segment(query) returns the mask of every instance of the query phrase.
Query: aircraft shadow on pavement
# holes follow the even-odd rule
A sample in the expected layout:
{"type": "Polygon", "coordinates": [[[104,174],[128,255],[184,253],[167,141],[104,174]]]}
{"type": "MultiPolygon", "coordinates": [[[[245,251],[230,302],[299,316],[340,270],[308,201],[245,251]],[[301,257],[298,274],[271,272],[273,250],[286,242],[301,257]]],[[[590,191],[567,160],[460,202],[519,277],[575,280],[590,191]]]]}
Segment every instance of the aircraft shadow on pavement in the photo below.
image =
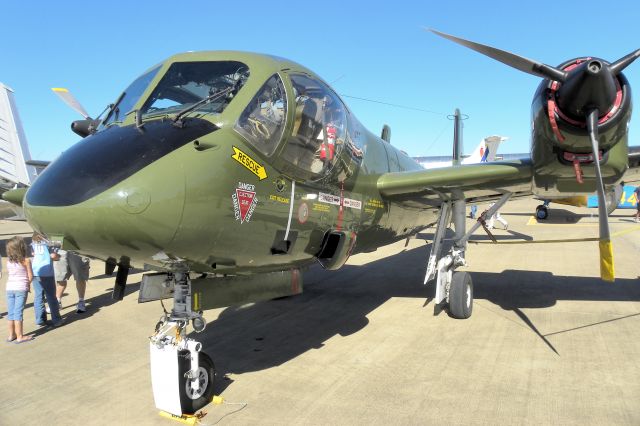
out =
{"type": "MultiPolygon", "coordinates": [[[[313,267],[305,273],[304,293],[299,296],[225,309],[215,321],[211,322],[203,333],[191,335],[203,343],[204,350],[212,356],[221,378],[228,373],[242,373],[262,370],[280,365],[312,349],[322,347],[327,340],[337,335],[346,336],[359,331],[368,324],[367,315],[393,297],[408,297],[425,300],[433,296],[434,286],[422,286],[427,252],[425,248],[415,248],[360,266],[348,265],[337,271],[332,272],[313,267]]],[[[619,279],[612,285],[595,278],[556,276],[548,272],[509,270],[500,273],[473,272],[475,298],[488,300],[506,310],[514,311],[531,330],[542,338],[553,351],[557,352],[520,309],[545,308],[555,305],[558,300],[615,301],[640,301],[640,288],[636,280],[619,279]]],[[[217,381],[217,392],[222,392],[232,381],[217,381]]],[[[425,309],[434,309],[430,303],[425,309]]],[[[415,302],[424,305],[421,300],[415,302]]]]}
{"type": "MultiPolygon", "coordinates": [[[[115,270],[112,274],[100,273],[98,275],[92,276],[91,275],[90,280],[94,280],[108,278],[115,280],[116,276],[115,270]]],[[[129,273],[130,278],[132,275],[141,273],[146,272],[142,269],[132,268],[130,268],[129,273]]]]}
{"type": "Polygon", "coordinates": [[[597,301],[602,302],[627,301],[640,301],[640,287],[636,279],[616,279],[615,284],[607,283],[595,277],[556,276],[548,272],[506,270],[501,273],[487,273],[477,272],[473,274],[474,290],[474,298],[479,299],[485,299],[507,311],[513,311],[556,355],[561,355],[546,337],[552,335],[626,318],[640,315],[640,312],[615,319],[606,320],[602,322],[583,325],[570,330],[562,330],[547,334],[542,334],[522,309],[547,308],[553,306],[559,301],[563,300],[574,301],[597,301]]]}
{"type": "MultiPolygon", "coordinates": [[[[599,212],[594,208],[581,208],[579,213],[564,209],[555,207],[551,205],[548,218],[543,220],[537,220],[537,224],[573,224],[577,223],[582,219],[597,218],[599,212]]],[[[617,210],[608,216],[611,221],[617,219],[621,221],[633,220],[635,216],[635,209],[628,209],[626,213],[625,210],[617,210]]],[[[511,212],[501,213],[502,216],[528,216],[534,218],[535,214],[532,210],[532,212],[511,212]]]]}
{"type": "MultiPolygon", "coordinates": [[[[576,224],[581,220],[587,218],[597,217],[597,209],[591,209],[583,208],[584,212],[578,213],[560,208],[554,208],[550,208],[548,217],[543,220],[537,220],[537,224],[576,224]]],[[[534,212],[508,212],[506,213],[500,213],[504,216],[529,216],[533,218],[535,216],[534,212]]]]}
{"type": "MultiPolygon", "coordinates": [[[[63,297],[63,304],[62,317],[65,321],[62,327],[65,327],[77,321],[86,319],[92,316],[101,310],[117,302],[112,297],[112,288],[100,295],[85,299],[86,305],[86,311],[80,314],[76,313],[75,304],[77,300],[77,295],[73,278],[68,283],[67,288],[63,297]]],[[[24,334],[36,337],[52,330],[51,326],[43,326],[24,334]]],[[[125,289],[125,297],[137,292],[140,286],[140,282],[128,284],[125,289]]],[[[33,315],[33,307],[32,294],[29,297],[30,302],[25,305],[24,315],[33,315]]],[[[91,281],[87,281],[87,286],[91,286],[91,281]]],[[[52,317],[47,314],[48,320],[52,317]]]]}
{"type": "MultiPolygon", "coordinates": [[[[502,241],[514,241],[523,240],[530,241],[534,239],[532,236],[512,230],[496,229],[497,230],[490,230],[497,240],[502,241]]],[[[484,232],[483,228],[477,229],[469,240],[470,242],[479,241],[492,241],[490,237],[484,232]]],[[[418,238],[430,241],[434,240],[434,233],[428,233],[422,232],[418,234],[418,238]]],[[[445,242],[443,247],[447,247],[447,241],[450,245],[455,234],[449,229],[445,235],[445,242]]]]}

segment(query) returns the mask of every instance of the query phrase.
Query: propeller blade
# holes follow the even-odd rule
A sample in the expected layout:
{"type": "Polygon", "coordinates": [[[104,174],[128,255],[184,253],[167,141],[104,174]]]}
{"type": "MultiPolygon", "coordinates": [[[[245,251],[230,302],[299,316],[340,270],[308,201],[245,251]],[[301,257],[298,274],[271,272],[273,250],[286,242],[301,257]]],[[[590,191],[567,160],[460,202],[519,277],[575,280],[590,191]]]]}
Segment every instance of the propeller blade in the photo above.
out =
{"type": "Polygon", "coordinates": [[[92,119],[83,107],[71,93],[68,89],[64,88],[52,88],[51,90],[63,100],[70,107],[81,115],[86,119],[92,119]]]}
{"type": "Polygon", "coordinates": [[[615,62],[608,67],[614,75],[617,75],[629,65],[635,61],[640,55],[640,48],[615,62]]]}
{"type": "Polygon", "coordinates": [[[611,242],[606,205],[605,192],[600,169],[599,158],[598,133],[598,122],[599,110],[595,108],[589,112],[587,119],[587,128],[591,141],[594,158],[594,162],[597,184],[599,231],[600,270],[602,280],[613,282],[615,280],[614,271],[613,251],[611,242]]]}
{"type": "Polygon", "coordinates": [[[503,63],[526,73],[560,82],[566,81],[567,73],[554,67],[502,50],[467,40],[432,29],[427,29],[433,33],[456,43],[464,46],[503,63]]]}

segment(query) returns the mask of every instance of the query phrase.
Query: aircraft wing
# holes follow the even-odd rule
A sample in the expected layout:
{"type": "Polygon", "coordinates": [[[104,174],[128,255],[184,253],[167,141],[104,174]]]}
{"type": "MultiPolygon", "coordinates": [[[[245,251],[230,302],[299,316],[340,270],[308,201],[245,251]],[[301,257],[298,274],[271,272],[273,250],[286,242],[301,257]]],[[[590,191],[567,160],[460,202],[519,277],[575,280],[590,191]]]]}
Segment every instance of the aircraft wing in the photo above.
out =
{"type": "Polygon", "coordinates": [[[528,159],[520,160],[473,164],[433,169],[382,174],[377,182],[377,187],[382,196],[392,201],[417,205],[439,205],[440,199],[458,200],[462,199],[473,200],[488,200],[496,198],[507,192],[511,192],[515,196],[527,196],[532,194],[531,185],[533,174],[532,162],[528,159]]]}
{"type": "MultiPolygon", "coordinates": [[[[533,175],[532,161],[528,158],[521,159],[463,165],[413,171],[385,173],[377,180],[377,187],[383,197],[396,202],[404,202],[408,204],[432,205],[434,199],[447,199],[456,200],[465,199],[473,201],[487,201],[498,198],[506,192],[511,192],[515,197],[532,195],[531,182],[533,175]]],[[[629,167],[623,178],[625,184],[640,184],[640,146],[629,146],[628,163],[629,167]]]]}

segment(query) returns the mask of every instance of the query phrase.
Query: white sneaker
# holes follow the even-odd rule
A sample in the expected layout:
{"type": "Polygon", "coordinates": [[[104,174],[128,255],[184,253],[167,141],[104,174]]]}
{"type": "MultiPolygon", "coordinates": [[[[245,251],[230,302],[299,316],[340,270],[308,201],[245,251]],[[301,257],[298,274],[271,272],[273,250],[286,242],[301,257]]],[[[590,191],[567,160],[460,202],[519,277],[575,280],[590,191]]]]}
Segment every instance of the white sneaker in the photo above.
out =
{"type": "Polygon", "coordinates": [[[78,313],[78,314],[86,312],[86,309],[84,300],[78,302],[77,307],[76,313],[78,313]]]}
{"type": "Polygon", "coordinates": [[[50,308],[47,302],[45,305],[45,311],[47,314],[51,314],[50,308]]]}

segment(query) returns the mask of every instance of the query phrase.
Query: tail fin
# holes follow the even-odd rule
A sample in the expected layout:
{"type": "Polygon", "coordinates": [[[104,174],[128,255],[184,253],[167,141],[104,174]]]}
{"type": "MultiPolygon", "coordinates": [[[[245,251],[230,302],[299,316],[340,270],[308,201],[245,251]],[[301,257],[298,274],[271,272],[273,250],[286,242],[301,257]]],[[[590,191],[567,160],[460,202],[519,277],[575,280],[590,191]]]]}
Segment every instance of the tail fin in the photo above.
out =
{"type": "Polygon", "coordinates": [[[14,96],[13,90],[0,82],[0,189],[9,189],[15,186],[29,186],[37,175],[35,167],[26,164],[31,158],[27,141],[18,112],[14,96]]]}
{"type": "Polygon", "coordinates": [[[465,159],[464,163],[468,164],[484,162],[490,162],[495,160],[497,151],[501,142],[508,140],[508,137],[504,137],[495,135],[493,136],[485,137],[479,144],[475,149],[470,156],[465,159]]]}

